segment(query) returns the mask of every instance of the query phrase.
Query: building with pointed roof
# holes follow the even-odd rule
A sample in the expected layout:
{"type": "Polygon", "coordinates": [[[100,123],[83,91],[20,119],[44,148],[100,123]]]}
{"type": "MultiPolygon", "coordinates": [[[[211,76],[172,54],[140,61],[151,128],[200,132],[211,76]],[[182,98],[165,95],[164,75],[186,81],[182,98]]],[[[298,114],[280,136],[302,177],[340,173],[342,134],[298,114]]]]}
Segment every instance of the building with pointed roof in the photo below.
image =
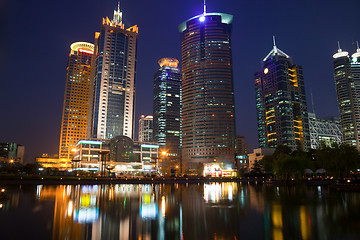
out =
{"type": "Polygon", "coordinates": [[[95,33],[95,66],[94,77],[95,81],[94,98],[92,133],[92,138],[109,139],[121,135],[126,136],[133,139],[134,135],[135,92],[136,67],[137,59],[137,49],[138,29],[137,24],[129,28],[125,28],[122,19],[123,15],[118,4],[118,8],[114,12],[112,21],[107,17],[103,19],[100,32],[95,33]]]}
{"type": "Polygon", "coordinates": [[[348,52],[342,50],[338,42],[338,51],[333,55],[334,61],[334,76],[340,115],[341,126],[342,130],[344,143],[355,146],[360,150],[360,102],[360,49],[358,43],[356,52],[350,57],[348,52]]]}
{"type": "Polygon", "coordinates": [[[298,65],[293,65],[291,57],[277,47],[274,38],[274,43],[273,48],[267,56],[263,60],[261,70],[255,73],[255,83],[257,112],[259,147],[262,148],[274,147],[282,145],[285,145],[294,150],[298,148],[306,150],[310,149],[310,139],[308,117],[304,83],[302,67],[298,65]]]}

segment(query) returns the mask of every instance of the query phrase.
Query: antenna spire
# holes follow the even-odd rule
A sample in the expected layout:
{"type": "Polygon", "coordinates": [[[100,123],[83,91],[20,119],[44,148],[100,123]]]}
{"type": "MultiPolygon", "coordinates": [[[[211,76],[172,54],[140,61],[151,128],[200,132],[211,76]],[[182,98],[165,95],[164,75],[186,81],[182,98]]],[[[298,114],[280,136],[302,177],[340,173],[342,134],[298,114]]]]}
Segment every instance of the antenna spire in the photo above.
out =
{"type": "Polygon", "coordinates": [[[340,42],[338,40],[338,51],[340,52],[341,51],[340,42]]]}
{"type": "Polygon", "coordinates": [[[359,50],[359,43],[360,42],[356,41],[357,45],[357,49],[359,50]]]}
{"type": "Polygon", "coordinates": [[[120,12],[120,0],[118,3],[118,12],[120,12]]]}
{"type": "Polygon", "coordinates": [[[276,46],[276,42],[274,34],[273,37],[273,45],[276,46]]]}
{"type": "Polygon", "coordinates": [[[203,15],[206,15],[206,0],[204,0],[204,11],[203,15]]]}
{"type": "Polygon", "coordinates": [[[315,113],[314,103],[312,89],[310,89],[311,98],[312,106],[312,110],[315,115],[315,113]]]}

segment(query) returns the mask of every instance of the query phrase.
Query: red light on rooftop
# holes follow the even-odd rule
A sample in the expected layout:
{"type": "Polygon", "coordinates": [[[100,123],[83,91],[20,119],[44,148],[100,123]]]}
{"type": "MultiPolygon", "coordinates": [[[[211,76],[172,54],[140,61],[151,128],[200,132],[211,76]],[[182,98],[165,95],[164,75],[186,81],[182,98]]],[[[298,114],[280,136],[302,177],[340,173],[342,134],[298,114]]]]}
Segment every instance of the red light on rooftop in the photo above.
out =
{"type": "Polygon", "coordinates": [[[89,50],[84,50],[86,49],[79,48],[78,51],[82,53],[83,51],[83,53],[94,54],[94,52],[89,50]]]}

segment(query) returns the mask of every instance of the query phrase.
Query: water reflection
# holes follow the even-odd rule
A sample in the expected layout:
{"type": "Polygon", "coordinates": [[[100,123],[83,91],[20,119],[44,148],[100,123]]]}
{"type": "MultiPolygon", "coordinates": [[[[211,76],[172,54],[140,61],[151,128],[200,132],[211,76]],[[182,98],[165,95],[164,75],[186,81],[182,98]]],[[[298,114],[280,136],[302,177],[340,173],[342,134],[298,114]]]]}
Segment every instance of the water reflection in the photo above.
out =
{"type": "MultiPolygon", "coordinates": [[[[340,192],[328,187],[276,187],[259,184],[237,183],[212,183],[210,184],[168,184],[146,185],[127,184],[105,185],[60,185],[56,186],[46,185],[14,187],[8,187],[8,198],[1,203],[0,214],[0,232],[6,232],[3,222],[10,226],[13,218],[18,226],[21,222],[26,223],[33,232],[40,231],[44,238],[61,239],[251,239],[360,239],[358,227],[360,223],[358,215],[360,208],[360,194],[355,192],[340,192]],[[28,221],[33,218],[39,218],[38,222],[28,221]]],[[[12,239],[28,237],[26,230],[4,235],[12,239]]]]}

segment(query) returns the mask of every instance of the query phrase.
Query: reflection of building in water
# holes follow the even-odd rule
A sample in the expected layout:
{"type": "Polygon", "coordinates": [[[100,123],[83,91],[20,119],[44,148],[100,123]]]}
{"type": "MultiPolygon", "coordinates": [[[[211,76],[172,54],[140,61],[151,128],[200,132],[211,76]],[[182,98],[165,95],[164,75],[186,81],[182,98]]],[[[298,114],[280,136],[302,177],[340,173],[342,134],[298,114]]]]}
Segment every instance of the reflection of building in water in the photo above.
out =
{"type": "Polygon", "coordinates": [[[264,219],[265,239],[274,239],[279,240],[286,239],[286,236],[291,236],[295,239],[301,239],[305,240],[312,239],[312,224],[310,212],[309,207],[304,205],[297,207],[292,207],[281,205],[277,203],[265,206],[264,219]]]}

